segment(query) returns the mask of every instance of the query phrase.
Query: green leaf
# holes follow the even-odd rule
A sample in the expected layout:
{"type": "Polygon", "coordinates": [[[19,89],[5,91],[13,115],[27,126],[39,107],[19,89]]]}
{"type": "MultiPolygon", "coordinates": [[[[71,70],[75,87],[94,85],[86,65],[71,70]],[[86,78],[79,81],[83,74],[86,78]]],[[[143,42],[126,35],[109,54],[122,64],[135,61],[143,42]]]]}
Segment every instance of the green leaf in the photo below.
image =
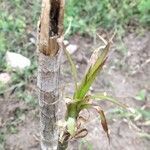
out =
{"type": "Polygon", "coordinates": [[[79,111],[81,111],[85,109],[88,109],[92,107],[92,104],[84,103],[79,106],[79,111]]]}
{"type": "Polygon", "coordinates": [[[94,64],[91,64],[91,65],[88,70],[80,84],[74,94],[74,99],[79,99],[79,100],[84,98],[88,91],[90,87],[94,81],[99,72],[101,71],[103,66],[107,59],[107,55],[109,50],[110,44],[111,43],[108,43],[96,60],[94,64]]]}
{"type": "Polygon", "coordinates": [[[108,101],[112,103],[117,105],[126,109],[128,107],[126,105],[121,103],[115,99],[111,97],[106,95],[107,94],[100,93],[102,94],[95,94],[90,97],[93,99],[102,101],[100,100],[103,100],[108,101]]]}
{"type": "Polygon", "coordinates": [[[136,97],[135,95],[135,99],[140,101],[144,101],[146,96],[146,90],[144,89],[140,91],[137,95],[136,97]]]}
{"type": "Polygon", "coordinates": [[[71,56],[68,51],[64,48],[64,51],[66,55],[71,67],[71,71],[74,79],[75,85],[75,91],[77,91],[77,70],[75,64],[72,59],[71,56]]]}

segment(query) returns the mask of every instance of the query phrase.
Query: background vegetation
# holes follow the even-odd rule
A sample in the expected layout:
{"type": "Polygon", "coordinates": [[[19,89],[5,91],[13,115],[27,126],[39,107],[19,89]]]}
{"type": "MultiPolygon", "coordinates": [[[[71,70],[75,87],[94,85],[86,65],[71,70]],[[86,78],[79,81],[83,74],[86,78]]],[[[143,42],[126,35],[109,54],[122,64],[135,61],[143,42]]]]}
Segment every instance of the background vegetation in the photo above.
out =
{"type": "MultiPolygon", "coordinates": [[[[71,24],[70,34],[78,33],[82,34],[95,35],[96,31],[100,28],[105,28],[103,29],[111,30],[115,29],[119,33],[123,34],[126,30],[130,30],[131,28],[138,29],[146,27],[150,24],[150,19],[149,15],[150,11],[150,0],[126,0],[122,1],[116,0],[101,0],[99,3],[99,0],[87,1],[89,0],[67,0],[66,5],[65,20],[64,25],[65,23],[65,29],[67,29],[69,24],[71,24]]],[[[35,49],[35,44],[29,43],[27,38],[32,35],[27,35],[31,30],[36,31],[36,26],[37,22],[40,12],[40,0],[36,0],[36,2],[32,2],[28,0],[24,1],[20,0],[15,0],[5,1],[1,0],[0,9],[0,51],[1,52],[0,59],[0,66],[1,70],[6,69],[4,58],[5,52],[9,50],[16,52],[20,52],[27,56],[27,55],[31,56],[29,52],[35,49]]]]}

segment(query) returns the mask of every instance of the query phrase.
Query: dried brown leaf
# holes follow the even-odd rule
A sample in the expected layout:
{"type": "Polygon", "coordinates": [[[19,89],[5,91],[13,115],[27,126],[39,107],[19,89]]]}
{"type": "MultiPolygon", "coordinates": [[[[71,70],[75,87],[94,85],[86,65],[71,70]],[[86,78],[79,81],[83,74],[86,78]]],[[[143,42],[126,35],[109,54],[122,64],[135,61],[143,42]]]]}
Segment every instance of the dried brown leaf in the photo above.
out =
{"type": "Polygon", "coordinates": [[[79,138],[83,138],[88,134],[88,130],[86,129],[82,129],[80,130],[75,134],[74,138],[78,139],[79,138]]]}

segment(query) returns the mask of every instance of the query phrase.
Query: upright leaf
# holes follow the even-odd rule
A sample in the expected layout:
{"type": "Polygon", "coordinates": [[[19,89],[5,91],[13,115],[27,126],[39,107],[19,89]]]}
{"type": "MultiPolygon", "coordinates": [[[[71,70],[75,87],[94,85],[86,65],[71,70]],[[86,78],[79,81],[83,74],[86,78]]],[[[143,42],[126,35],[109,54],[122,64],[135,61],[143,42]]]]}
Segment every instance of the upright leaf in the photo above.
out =
{"type": "Polygon", "coordinates": [[[69,53],[65,48],[64,51],[66,55],[71,67],[71,71],[74,79],[75,85],[75,91],[77,91],[77,70],[75,64],[72,59],[70,54],[69,53]]]}
{"type": "Polygon", "coordinates": [[[104,48],[102,52],[98,57],[94,63],[92,61],[92,63],[89,68],[83,79],[74,94],[74,99],[83,99],[88,91],[91,85],[94,81],[99,72],[101,71],[104,64],[107,59],[107,55],[109,50],[110,45],[109,41],[108,43],[105,48],[104,48]]]}

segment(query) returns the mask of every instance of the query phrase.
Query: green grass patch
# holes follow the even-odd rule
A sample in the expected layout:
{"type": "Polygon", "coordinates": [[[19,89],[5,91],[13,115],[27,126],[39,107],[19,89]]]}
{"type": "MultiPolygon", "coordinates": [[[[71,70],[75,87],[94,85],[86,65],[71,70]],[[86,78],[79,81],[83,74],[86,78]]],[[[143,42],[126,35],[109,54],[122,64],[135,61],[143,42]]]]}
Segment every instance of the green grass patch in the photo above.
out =
{"type": "Polygon", "coordinates": [[[126,29],[131,26],[146,26],[150,23],[150,19],[149,16],[150,10],[149,5],[150,7],[150,1],[146,0],[126,0],[122,1],[118,0],[100,0],[102,1],[96,0],[91,1],[85,0],[75,0],[77,1],[72,0],[68,0],[66,4],[65,25],[66,29],[70,21],[72,22],[72,28],[70,32],[70,34],[77,32],[82,33],[86,33],[90,34],[96,31],[96,29],[100,27],[106,29],[111,29],[115,28],[118,32],[118,30],[126,29]]]}

